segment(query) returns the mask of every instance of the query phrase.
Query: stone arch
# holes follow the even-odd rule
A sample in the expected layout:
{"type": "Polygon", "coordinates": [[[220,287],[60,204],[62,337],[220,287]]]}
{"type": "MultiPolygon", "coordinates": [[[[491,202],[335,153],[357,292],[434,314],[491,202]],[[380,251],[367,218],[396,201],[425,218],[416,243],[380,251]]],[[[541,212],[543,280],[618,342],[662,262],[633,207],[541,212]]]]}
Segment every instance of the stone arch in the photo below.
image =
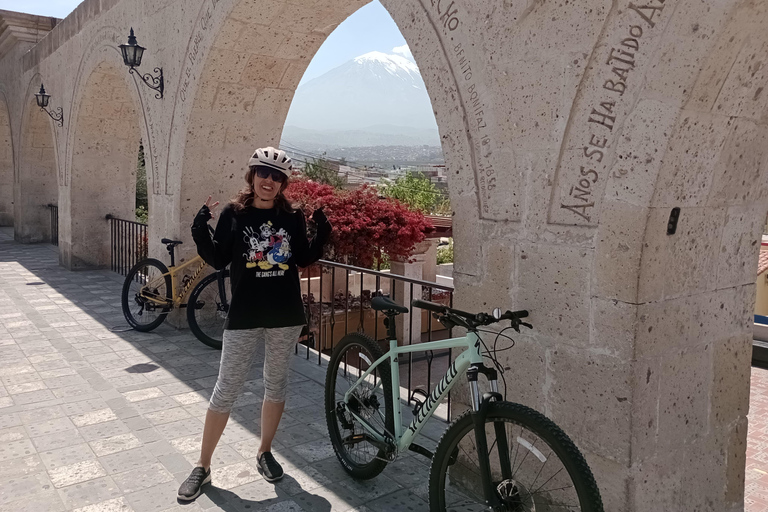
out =
{"type": "MultiPolygon", "coordinates": [[[[134,220],[138,150],[142,132],[133,96],[126,78],[127,73],[119,61],[103,60],[86,72],[81,81],[77,105],[72,117],[70,150],[69,195],[67,208],[62,212],[68,221],[62,228],[62,263],[69,269],[106,267],[110,260],[110,229],[105,217],[108,213],[120,219],[134,220]]],[[[119,58],[117,51],[107,52],[110,57],[119,58]]]]}
{"type": "Polygon", "coordinates": [[[13,143],[12,139],[10,118],[6,96],[2,92],[0,102],[0,185],[0,226],[13,226],[14,180],[14,164],[13,143]]]}
{"type": "Polygon", "coordinates": [[[58,205],[59,201],[56,143],[56,130],[58,126],[37,106],[34,94],[40,86],[41,77],[38,73],[30,80],[23,100],[19,158],[14,190],[14,237],[17,241],[25,243],[51,241],[51,219],[47,205],[52,204],[58,205]]]}
{"type": "MultiPolygon", "coordinates": [[[[277,144],[295,90],[307,66],[326,37],[346,18],[367,2],[363,0],[352,2],[324,0],[318,4],[303,5],[282,1],[223,0],[204,3],[189,42],[182,76],[179,82],[168,155],[166,193],[176,196],[178,221],[170,228],[184,236],[191,217],[208,194],[227,199],[241,186],[247,158],[254,145],[277,144]],[[290,30],[273,30],[281,26],[291,26],[290,30]]],[[[442,136],[452,138],[450,150],[464,156],[474,151],[461,117],[462,105],[455,92],[455,84],[450,76],[435,71],[449,67],[443,51],[435,52],[426,46],[438,40],[434,27],[425,27],[413,20],[414,12],[424,12],[419,1],[384,3],[408,41],[419,41],[425,48],[411,48],[417,63],[426,74],[425,81],[433,99],[439,93],[445,93],[447,106],[436,114],[442,136]]],[[[462,179],[468,186],[463,191],[465,203],[476,201],[471,163],[464,160],[462,179]]]]}

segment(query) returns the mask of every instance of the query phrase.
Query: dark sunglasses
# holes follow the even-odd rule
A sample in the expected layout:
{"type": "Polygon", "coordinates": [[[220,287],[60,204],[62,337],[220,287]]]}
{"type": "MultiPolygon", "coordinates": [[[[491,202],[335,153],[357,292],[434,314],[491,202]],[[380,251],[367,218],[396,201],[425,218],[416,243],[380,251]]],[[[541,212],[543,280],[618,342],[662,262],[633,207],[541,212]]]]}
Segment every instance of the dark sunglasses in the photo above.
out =
{"type": "Polygon", "coordinates": [[[268,167],[256,167],[256,174],[259,178],[264,179],[271,177],[272,181],[276,182],[281,184],[285,182],[287,178],[285,174],[279,171],[267,168],[268,167]]]}
{"type": "Polygon", "coordinates": [[[281,183],[285,182],[286,175],[279,171],[277,171],[268,167],[256,167],[256,176],[264,180],[268,178],[272,178],[275,183],[281,183]]]}

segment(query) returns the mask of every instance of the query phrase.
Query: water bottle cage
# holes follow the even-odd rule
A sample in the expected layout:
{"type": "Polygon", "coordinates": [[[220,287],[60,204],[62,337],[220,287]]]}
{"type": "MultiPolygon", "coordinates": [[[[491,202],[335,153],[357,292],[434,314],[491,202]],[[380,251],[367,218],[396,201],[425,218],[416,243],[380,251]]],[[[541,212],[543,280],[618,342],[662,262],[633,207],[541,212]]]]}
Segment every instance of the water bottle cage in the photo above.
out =
{"type": "Polygon", "coordinates": [[[411,399],[415,404],[412,412],[414,417],[416,417],[421,409],[428,396],[425,390],[418,388],[412,392],[411,399]],[[421,395],[421,399],[417,397],[417,393],[421,395]]]}

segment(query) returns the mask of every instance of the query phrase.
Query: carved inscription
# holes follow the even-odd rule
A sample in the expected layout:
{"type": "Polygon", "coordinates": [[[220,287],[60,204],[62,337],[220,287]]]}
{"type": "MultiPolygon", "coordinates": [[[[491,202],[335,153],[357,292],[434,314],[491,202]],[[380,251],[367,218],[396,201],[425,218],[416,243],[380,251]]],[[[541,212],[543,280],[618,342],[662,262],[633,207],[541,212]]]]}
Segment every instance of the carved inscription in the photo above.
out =
{"type": "Polygon", "coordinates": [[[456,1],[436,0],[430,0],[432,7],[435,11],[438,17],[438,20],[443,27],[444,28],[450,31],[454,31],[459,27],[460,23],[458,15],[458,7],[455,6],[456,1]]]}
{"type": "Polygon", "coordinates": [[[491,205],[490,195],[496,187],[496,171],[493,166],[488,160],[492,152],[491,139],[485,117],[485,103],[480,93],[478,84],[473,78],[473,70],[470,60],[460,42],[453,46],[453,55],[457,64],[456,69],[461,78],[458,85],[462,90],[465,106],[465,110],[471,130],[476,133],[473,141],[477,163],[476,175],[480,193],[480,201],[483,214],[487,215],[491,213],[490,203],[491,205]]]}
{"type": "Polygon", "coordinates": [[[607,154],[616,136],[616,132],[631,106],[632,100],[624,94],[633,86],[640,87],[639,67],[642,59],[653,52],[645,48],[661,31],[656,28],[668,6],[667,0],[651,0],[646,4],[637,4],[630,2],[616,24],[618,31],[612,43],[597,60],[591,78],[598,92],[590,96],[585,108],[578,111],[587,113],[584,117],[575,120],[574,129],[582,139],[565,146],[581,148],[576,157],[561,165],[558,171],[559,196],[550,213],[550,221],[557,223],[594,225],[599,204],[606,180],[607,154]]]}
{"type": "Polygon", "coordinates": [[[182,80],[180,85],[179,94],[180,98],[183,104],[188,96],[189,86],[195,78],[193,75],[193,69],[195,64],[200,56],[201,48],[201,43],[203,42],[205,34],[212,25],[213,12],[221,0],[209,0],[209,4],[202,13],[193,36],[190,47],[184,61],[185,68],[182,72],[182,80]]]}

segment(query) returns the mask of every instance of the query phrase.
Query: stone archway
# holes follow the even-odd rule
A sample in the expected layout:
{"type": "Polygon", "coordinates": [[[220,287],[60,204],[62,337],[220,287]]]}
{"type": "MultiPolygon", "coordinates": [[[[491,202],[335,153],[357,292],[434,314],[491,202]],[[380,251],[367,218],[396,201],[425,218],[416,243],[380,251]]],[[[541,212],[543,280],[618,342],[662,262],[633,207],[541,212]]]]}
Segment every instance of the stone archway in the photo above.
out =
{"type": "Polygon", "coordinates": [[[11,132],[10,118],[4,94],[0,104],[0,185],[0,226],[13,226],[14,220],[13,206],[14,198],[14,169],[13,144],[11,132]]]}
{"type": "Polygon", "coordinates": [[[125,78],[126,72],[115,63],[103,62],[94,67],[84,81],[78,111],[73,113],[72,128],[74,135],[72,139],[68,210],[62,209],[62,217],[69,220],[62,227],[61,260],[70,269],[106,267],[110,260],[110,229],[105,217],[108,213],[122,219],[135,220],[136,173],[140,138],[139,119],[125,78]]]}
{"type": "Polygon", "coordinates": [[[29,84],[22,115],[19,159],[14,191],[14,238],[21,243],[49,242],[51,237],[51,218],[47,205],[51,204],[58,205],[59,196],[54,131],[57,128],[46,113],[42,112],[36,103],[33,90],[39,87],[40,80],[37,76],[29,84]]]}
{"type": "MultiPolygon", "coordinates": [[[[227,200],[241,186],[246,162],[255,145],[277,145],[294,92],[307,66],[326,37],[346,18],[367,2],[347,2],[327,0],[310,5],[299,5],[289,2],[255,2],[251,0],[222,0],[203,4],[190,39],[178,88],[168,155],[165,191],[175,199],[165,219],[179,216],[176,222],[165,227],[165,231],[186,235],[190,220],[208,194],[227,200]],[[275,27],[292,27],[276,31],[275,27]]],[[[423,9],[418,1],[386,5],[407,40],[424,41],[428,44],[437,38],[432,29],[427,29],[411,20],[413,13],[423,9]]],[[[448,106],[438,113],[438,125],[442,114],[444,133],[454,140],[457,154],[472,153],[462,121],[456,122],[461,106],[455,95],[448,95],[448,106]]],[[[418,50],[413,52],[420,68],[433,71],[448,66],[444,55],[418,50]]],[[[450,88],[442,75],[431,73],[431,84],[436,91],[450,88]]],[[[472,201],[471,191],[463,202],[472,201]]],[[[464,164],[463,176],[471,166],[464,164]]]]}

